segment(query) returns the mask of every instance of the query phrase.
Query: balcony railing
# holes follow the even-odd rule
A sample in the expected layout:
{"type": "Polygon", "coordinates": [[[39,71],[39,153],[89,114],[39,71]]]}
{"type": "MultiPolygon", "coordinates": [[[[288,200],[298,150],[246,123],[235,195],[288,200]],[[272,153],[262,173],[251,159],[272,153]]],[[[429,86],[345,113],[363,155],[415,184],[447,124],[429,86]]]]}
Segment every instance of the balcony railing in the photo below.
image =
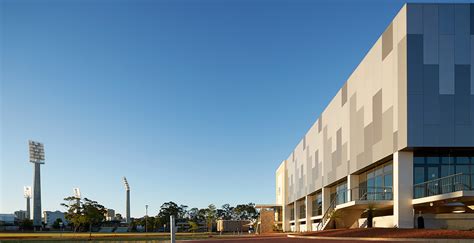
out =
{"type": "Polygon", "coordinates": [[[414,185],[414,198],[420,198],[425,197],[458,191],[469,190],[474,190],[471,179],[472,174],[467,174],[459,173],[456,174],[440,178],[417,184],[414,185]]]}
{"type": "Polygon", "coordinates": [[[392,187],[358,187],[351,189],[351,199],[352,201],[356,200],[369,201],[388,200],[392,200],[393,196],[392,187]]]}

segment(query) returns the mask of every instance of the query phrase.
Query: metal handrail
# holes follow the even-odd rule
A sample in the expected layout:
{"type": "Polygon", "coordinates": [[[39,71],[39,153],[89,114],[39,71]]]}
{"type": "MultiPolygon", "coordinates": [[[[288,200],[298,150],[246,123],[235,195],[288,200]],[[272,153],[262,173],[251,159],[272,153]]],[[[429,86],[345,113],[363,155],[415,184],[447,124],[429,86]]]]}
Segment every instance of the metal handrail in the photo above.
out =
{"type": "Polygon", "coordinates": [[[420,183],[413,185],[413,197],[418,198],[436,195],[458,191],[467,190],[473,190],[474,188],[472,184],[471,179],[472,174],[457,173],[452,175],[447,176],[420,183]]]}
{"type": "Polygon", "coordinates": [[[370,200],[368,201],[388,200],[392,200],[393,198],[392,187],[357,187],[350,189],[351,191],[351,201],[358,200],[365,201],[370,200]],[[358,193],[358,195],[356,194],[354,193],[358,193]]]}
{"type": "Polygon", "coordinates": [[[334,211],[335,206],[337,199],[337,192],[336,195],[331,202],[328,208],[325,212],[323,216],[316,227],[317,232],[318,231],[322,229],[323,226],[324,228],[325,223],[327,220],[331,212],[334,211]]]}

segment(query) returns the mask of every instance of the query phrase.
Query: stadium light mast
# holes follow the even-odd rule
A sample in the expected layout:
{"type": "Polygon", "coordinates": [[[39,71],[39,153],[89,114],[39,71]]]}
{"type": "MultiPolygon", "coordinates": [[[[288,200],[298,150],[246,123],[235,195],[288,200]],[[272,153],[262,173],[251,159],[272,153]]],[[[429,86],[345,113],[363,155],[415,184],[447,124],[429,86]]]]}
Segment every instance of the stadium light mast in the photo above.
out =
{"type": "Polygon", "coordinates": [[[78,211],[79,211],[81,196],[80,188],[73,188],[74,196],[76,198],[77,210],[78,211]]]}
{"type": "Polygon", "coordinates": [[[127,177],[123,177],[123,180],[126,191],[126,223],[130,223],[130,187],[128,182],[126,178],[127,177]]]}
{"type": "Polygon", "coordinates": [[[26,200],[26,218],[29,219],[30,219],[31,215],[30,212],[30,201],[32,194],[32,190],[30,186],[24,186],[24,196],[26,200]]]}
{"type": "Polygon", "coordinates": [[[40,169],[40,165],[45,163],[44,145],[42,143],[30,140],[29,141],[29,158],[30,162],[34,164],[34,168],[33,199],[33,225],[35,229],[42,226],[41,207],[41,184],[40,169]]]}

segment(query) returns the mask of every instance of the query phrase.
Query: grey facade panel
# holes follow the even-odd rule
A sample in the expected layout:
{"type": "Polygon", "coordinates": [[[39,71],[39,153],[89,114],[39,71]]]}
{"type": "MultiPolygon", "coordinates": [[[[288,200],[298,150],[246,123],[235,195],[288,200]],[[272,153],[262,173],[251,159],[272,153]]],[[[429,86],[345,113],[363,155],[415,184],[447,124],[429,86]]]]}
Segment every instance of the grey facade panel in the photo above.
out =
{"type": "Polygon", "coordinates": [[[468,4],[456,4],[455,7],[455,34],[458,35],[470,35],[470,5],[468,4]]]}
{"type": "Polygon", "coordinates": [[[471,62],[471,36],[468,34],[456,34],[455,37],[455,64],[470,64],[471,62]]]}
{"type": "MultiPolygon", "coordinates": [[[[455,81],[454,66],[455,59],[454,50],[454,35],[440,35],[439,42],[439,88],[440,86],[439,94],[454,94],[454,85],[455,81]]],[[[407,82],[412,82],[412,79],[407,82]]]]}
{"type": "MultiPolygon", "coordinates": [[[[454,95],[440,95],[440,111],[442,115],[440,118],[440,128],[439,130],[440,146],[445,146],[449,147],[454,145],[454,126],[455,122],[454,115],[454,95]]],[[[424,146],[421,143],[420,146],[424,146]]]]}
{"type": "Polygon", "coordinates": [[[417,94],[408,94],[408,115],[409,119],[407,124],[408,128],[408,146],[415,146],[419,144],[423,144],[423,105],[423,95],[417,94]]]}
{"type": "Polygon", "coordinates": [[[425,124],[424,127],[424,145],[428,147],[435,147],[440,145],[440,141],[439,134],[440,125],[435,124],[437,125],[429,124],[430,125],[425,124]]]}
{"type": "Polygon", "coordinates": [[[380,90],[373,96],[372,109],[372,113],[373,119],[372,117],[373,131],[373,143],[371,146],[376,143],[382,140],[382,111],[382,90],[380,90]]]}
{"type": "Polygon", "coordinates": [[[439,6],[439,31],[440,35],[454,35],[455,33],[455,27],[454,12],[455,14],[454,5],[452,4],[442,4],[440,5],[439,6]]]}
{"type": "Polygon", "coordinates": [[[438,5],[431,4],[429,5],[423,5],[423,46],[424,64],[438,64],[439,35],[438,26],[439,21],[438,14],[438,5]]]}
{"type": "Polygon", "coordinates": [[[455,124],[462,124],[467,125],[465,124],[471,125],[470,114],[470,65],[456,65],[455,68],[456,79],[455,110],[455,124]]]}
{"type": "Polygon", "coordinates": [[[472,128],[471,125],[456,125],[455,128],[455,146],[464,147],[468,144],[472,144],[472,140],[471,131],[472,128]]]}
{"type": "Polygon", "coordinates": [[[407,89],[408,94],[423,94],[423,35],[413,34],[408,34],[407,37],[407,65],[409,70],[407,74],[409,82],[407,84],[407,89]]]}
{"type": "Polygon", "coordinates": [[[470,34],[473,35],[474,35],[474,4],[470,4],[470,34]]]}
{"type": "Polygon", "coordinates": [[[424,89],[423,96],[423,119],[425,125],[438,125],[440,121],[440,116],[439,93],[439,65],[424,65],[423,74],[423,91],[424,89]]]}
{"type": "Polygon", "coordinates": [[[410,4],[408,8],[407,9],[407,33],[410,34],[423,34],[423,5],[419,4],[410,4]]]}
{"type": "Polygon", "coordinates": [[[471,63],[470,68],[471,72],[470,79],[471,89],[470,93],[473,94],[474,94],[474,60],[474,36],[471,36],[470,43],[470,57],[471,63]]]}
{"type": "Polygon", "coordinates": [[[382,37],[382,60],[384,60],[389,54],[393,49],[393,26],[394,25],[390,24],[383,34],[382,37]]]}

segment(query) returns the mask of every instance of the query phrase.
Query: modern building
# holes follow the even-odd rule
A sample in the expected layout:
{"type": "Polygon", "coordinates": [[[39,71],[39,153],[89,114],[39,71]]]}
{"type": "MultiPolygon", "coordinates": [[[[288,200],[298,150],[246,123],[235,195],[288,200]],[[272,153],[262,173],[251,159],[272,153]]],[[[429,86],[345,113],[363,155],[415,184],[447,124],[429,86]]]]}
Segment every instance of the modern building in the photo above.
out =
{"type": "Polygon", "coordinates": [[[417,216],[422,215],[426,228],[474,228],[474,20],[474,4],[405,4],[313,125],[276,171],[276,204],[280,206],[283,218],[280,227],[286,231],[312,231],[335,227],[366,227],[366,209],[373,209],[375,227],[416,228],[417,216]]]}
{"type": "Polygon", "coordinates": [[[107,209],[105,216],[106,220],[108,221],[112,221],[116,219],[115,216],[115,210],[113,209],[107,209]]]}
{"type": "Polygon", "coordinates": [[[20,211],[15,211],[14,214],[16,219],[20,221],[21,221],[25,219],[30,219],[27,216],[27,211],[23,210],[18,210],[20,211]]]}
{"type": "Polygon", "coordinates": [[[14,225],[15,221],[15,215],[13,214],[0,214],[0,226],[10,225],[14,225]]]}
{"type": "Polygon", "coordinates": [[[63,225],[67,225],[67,222],[65,218],[65,213],[64,213],[60,211],[44,211],[43,214],[43,219],[46,224],[46,227],[51,228],[56,220],[59,218],[65,224],[63,225]]]}

